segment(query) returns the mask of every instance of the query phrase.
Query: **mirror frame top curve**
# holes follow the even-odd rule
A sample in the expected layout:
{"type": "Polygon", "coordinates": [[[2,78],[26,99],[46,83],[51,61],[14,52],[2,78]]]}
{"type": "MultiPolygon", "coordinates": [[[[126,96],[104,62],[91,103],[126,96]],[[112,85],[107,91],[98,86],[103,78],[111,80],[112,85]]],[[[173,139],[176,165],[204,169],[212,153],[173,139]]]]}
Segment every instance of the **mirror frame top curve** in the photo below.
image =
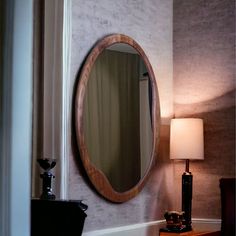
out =
{"type": "Polygon", "coordinates": [[[160,123],[160,109],[158,91],[153,70],[149,61],[146,55],[138,43],[128,36],[121,34],[113,34],[105,37],[96,44],[87,57],[81,71],[77,87],[75,93],[75,123],[76,137],[82,163],[87,174],[92,184],[100,195],[101,195],[108,200],[115,203],[119,203],[127,201],[134,197],[141,191],[145,184],[156,159],[158,151],[160,123]],[[83,120],[84,102],[87,83],[88,82],[91,70],[97,58],[103,51],[105,49],[116,43],[121,43],[128,44],[136,50],[144,62],[148,72],[152,93],[152,107],[151,112],[153,144],[150,162],[144,175],[134,187],[124,192],[118,192],[112,187],[104,173],[93,164],[89,156],[88,150],[86,145],[83,124],[83,120]]]}

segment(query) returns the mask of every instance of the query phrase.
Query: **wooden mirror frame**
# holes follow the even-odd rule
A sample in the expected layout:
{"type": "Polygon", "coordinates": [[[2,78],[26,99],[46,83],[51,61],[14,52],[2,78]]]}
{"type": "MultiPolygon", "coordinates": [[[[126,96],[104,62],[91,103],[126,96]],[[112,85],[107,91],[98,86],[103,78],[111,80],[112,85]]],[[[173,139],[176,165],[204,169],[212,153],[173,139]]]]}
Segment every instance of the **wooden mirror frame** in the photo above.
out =
{"type": "Polygon", "coordinates": [[[79,80],[76,92],[75,103],[75,119],[76,137],[81,159],[84,167],[89,178],[98,193],[102,195],[106,199],[118,203],[127,201],[132,198],[136,196],[141,190],[146,182],[154,163],[157,156],[159,139],[160,119],[160,112],[159,99],[157,87],[155,77],[151,65],[147,57],[141,47],[131,38],[125,35],[119,34],[114,34],[106,37],[97,43],[88,56],[82,69],[79,80]],[[83,118],[84,102],[86,87],[90,74],[92,68],[97,58],[102,51],[108,47],[117,43],[124,43],[129,45],[133,47],[139,54],[142,58],[145,64],[148,71],[152,92],[152,118],[153,144],[151,157],[149,165],[144,175],[136,185],[129,190],[124,192],[119,192],[115,191],[102,171],[96,168],[90,159],[86,145],[85,140],[83,125],[83,118]]]}

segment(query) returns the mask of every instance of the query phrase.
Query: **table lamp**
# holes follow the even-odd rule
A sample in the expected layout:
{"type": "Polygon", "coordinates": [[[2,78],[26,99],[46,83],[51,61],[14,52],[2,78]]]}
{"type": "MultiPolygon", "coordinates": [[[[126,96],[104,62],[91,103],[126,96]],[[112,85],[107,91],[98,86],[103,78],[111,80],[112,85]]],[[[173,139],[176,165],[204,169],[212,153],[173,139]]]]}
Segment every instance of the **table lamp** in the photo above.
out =
{"type": "Polygon", "coordinates": [[[182,211],[184,211],[184,219],[183,224],[185,227],[185,231],[189,231],[192,229],[191,222],[192,195],[192,181],[193,177],[189,169],[189,160],[204,160],[204,147],[203,124],[203,120],[196,118],[177,118],[171,120],[170,137],[170,159],[186,160],[186,167],[185,171],[182,176],[182,211]]]}

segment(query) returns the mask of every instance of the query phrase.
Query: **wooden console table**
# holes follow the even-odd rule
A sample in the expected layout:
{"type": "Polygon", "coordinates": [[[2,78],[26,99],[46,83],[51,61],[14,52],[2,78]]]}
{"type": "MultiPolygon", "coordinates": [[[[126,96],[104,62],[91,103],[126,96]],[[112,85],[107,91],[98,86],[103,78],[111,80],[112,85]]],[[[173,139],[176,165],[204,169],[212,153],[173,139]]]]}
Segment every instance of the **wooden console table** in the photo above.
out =
{"type": "Polygon", "coordinates": [[[218,236],[222,235],[220,233],[220,231],[188,231],[190,232],[176,233],[164,232],[160,232],[160,236],[218,236]]]}

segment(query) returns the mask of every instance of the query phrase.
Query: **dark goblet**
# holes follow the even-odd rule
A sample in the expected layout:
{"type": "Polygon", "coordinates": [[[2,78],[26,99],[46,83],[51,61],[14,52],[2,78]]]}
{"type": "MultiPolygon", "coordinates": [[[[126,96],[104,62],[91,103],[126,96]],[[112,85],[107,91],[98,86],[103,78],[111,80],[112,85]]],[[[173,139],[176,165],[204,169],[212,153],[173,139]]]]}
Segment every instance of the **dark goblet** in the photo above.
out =
{"type": "Polygon", "coordinates": [[[47,158],[43,159],[39,159],[37,160],[40,166],[44,171],[44,173],[42,174],[40,174],[40,176],[43,180],[42,193],[40,197],[40,199],[49,200],[53,200],[57,197],[52,193],[51,181],[52,183],[52,178],[56,178],[55,177],[50,171],[54,168],[56,164],[56,160],[54,159],[50,159],[47,158]]]}

